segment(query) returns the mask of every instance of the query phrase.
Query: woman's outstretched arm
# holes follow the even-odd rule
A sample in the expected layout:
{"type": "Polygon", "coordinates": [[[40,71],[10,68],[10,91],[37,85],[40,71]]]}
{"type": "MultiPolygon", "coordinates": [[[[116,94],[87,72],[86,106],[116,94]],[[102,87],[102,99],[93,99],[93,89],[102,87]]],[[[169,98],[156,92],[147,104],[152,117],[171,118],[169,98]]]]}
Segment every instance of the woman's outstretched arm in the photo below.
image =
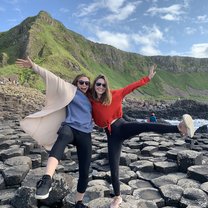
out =
{"type": "Polygon", "coordinates": [[[149,75],[145,77],[144,77],[137,81],[132,83],[121,89],[122,91],[123,89],[123,97],[130,93],[134,90],[144,85],[145,85],[155,76],[156,72],[155,69],[156,71],[157,65],[155,64],[151,66],[149,70],[149,75]]]}

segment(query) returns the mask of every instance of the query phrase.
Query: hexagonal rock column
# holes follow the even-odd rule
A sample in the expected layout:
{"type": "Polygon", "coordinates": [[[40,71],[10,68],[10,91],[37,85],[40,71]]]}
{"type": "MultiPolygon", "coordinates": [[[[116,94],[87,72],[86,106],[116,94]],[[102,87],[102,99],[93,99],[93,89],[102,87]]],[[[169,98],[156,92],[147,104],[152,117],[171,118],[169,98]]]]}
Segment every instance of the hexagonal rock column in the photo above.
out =
{"type": "Polygon", "coordinates": [[[197,165],[189,167],[187,173],[188,177],[201,182],[204,183],[202,182],[207,182],[208,180],[208,169],[207,165],[197,165]]]}
{"type": "Polygon", "coordinates": [[[208,199],[206,193],[199,189],[193,188],[188,188],[184,190],[180,203],[180,207],[183,208],[191,206],[197,206],[201,208],[207,208],[208,206],[208,199]]]}
{"type": "Polygon", "coordinates": [[[180,152],[179,152],[177,156],[177,160],[179,169],[179,171],[183,172],[187,172],[188,167],[192,166],[193,165],[201,165],[202,163],[202,155],[203,155],[202,153],[190,150],[185,150],[180,152]]]}

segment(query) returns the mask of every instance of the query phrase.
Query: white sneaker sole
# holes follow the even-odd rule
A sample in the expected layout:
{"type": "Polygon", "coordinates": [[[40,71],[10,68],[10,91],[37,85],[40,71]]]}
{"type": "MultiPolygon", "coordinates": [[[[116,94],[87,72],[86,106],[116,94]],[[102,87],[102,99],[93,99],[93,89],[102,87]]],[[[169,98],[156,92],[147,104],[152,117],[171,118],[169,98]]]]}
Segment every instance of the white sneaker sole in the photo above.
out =
{"type": "Polygon", "coordinates": [[[187,135],[192,138],[194,135],[195,130],[194,129],[194,125],[192,117],[188,114],[184,114],[183,117],[182,117],[185,124],[187,128],[187,135]]]}
{"type": "Polygon", "coordinates": [[[52,189],[52,186],[49,190],[49,192],[45,195],[36,195],[35,193],[35,199],[40,199],[41,200],[45,199],[49,197],[49,194],[52,189]]]}

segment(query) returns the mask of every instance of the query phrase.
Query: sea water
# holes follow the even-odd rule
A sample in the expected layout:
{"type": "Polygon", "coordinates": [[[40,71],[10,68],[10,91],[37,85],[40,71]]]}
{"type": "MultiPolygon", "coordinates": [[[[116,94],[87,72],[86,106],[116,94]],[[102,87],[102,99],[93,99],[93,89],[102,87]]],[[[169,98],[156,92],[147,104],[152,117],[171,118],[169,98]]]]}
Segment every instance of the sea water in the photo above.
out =
{"type": "MultiPolygon", "coordinates": [[[[202,119],[194,119],[194,124],[195,130],[202,126],[207,125],[208,125],[208,120],[202,119]]],[[[176,125],[179,124],[180,121],[176,120],[164,120],[166,121],[172,124],[172,125],[176,125]]]]}
{"type": "MultiPolygon", "coordinates": [[[[208,125],[208,120],[202,119],[194,119],[194,124],[195,130],[202,126],[207,125],[208,125]]],[[[169,120],[165,119],[165,121],[173,125],[178,125],[180,121],[176,120],[169,120]]],[[[147,122],[143,119],[137,119],[138,122],[147,122]]]]}

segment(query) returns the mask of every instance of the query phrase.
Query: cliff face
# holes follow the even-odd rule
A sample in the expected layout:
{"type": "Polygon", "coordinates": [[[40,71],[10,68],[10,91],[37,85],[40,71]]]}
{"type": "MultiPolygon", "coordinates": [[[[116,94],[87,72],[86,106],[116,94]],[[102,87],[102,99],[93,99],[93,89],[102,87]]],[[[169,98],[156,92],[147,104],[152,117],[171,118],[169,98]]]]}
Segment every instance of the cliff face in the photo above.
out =
{"type": "Polygon", "coordinates": [[[121,88],[136,80],[148,74],[148,67],[154,63],[157,63],[157,74],[150,84],[137,90],[134,96],[151,97],[155,99],[183,98],[194,99],[206,99],[208,96],[208,78],[207,74],[208,68],[208,59],[200,59],[188,57],[154,56],[149,57],[138,54],[125,52],[108,45],[95,43],[88,40],[76,33],[65,28],[63,24],[52,18],[48,13],[42,11],[36,16],[27,18],[19,25],[6,32],[0,34],[0,77],[13,73],[19,76],[22,84],[26,83],[41,90],[40,80],[31,75],[29,77],[27,70],[20,70],[13,64],[17,58],[22,58],[28,55],[38,64],[47,68],[66,80],[72,80],[74,76],[80,73],[85,73],[92,78],[103,72],[108,77],[111,84],[111,88],[121,88]]]}
{"type": "Polygon", "coordinates": [[[27,48],[27,46],[29,42],[29,31],[34,20],[34,18],[28,18],[25,20],[19,25],[11,29],[7,32],[1,33],[0,36],[0,50],[1,54],[4,53],[8,56],[8,64],[13,64],[17,57],[20,57],[25,56],[27,48]]]}
{"type": "Polygon", "coordinates": [[[175,57],[167,56],[155,56],[151,57],[152,62],[156,63],[161,66],[163,67],[161,68],[168,71],[179,72],[207,72],[208,70],[208,59],[206,58],[197,58],[185,57],[173,56],[175,57]]]}

